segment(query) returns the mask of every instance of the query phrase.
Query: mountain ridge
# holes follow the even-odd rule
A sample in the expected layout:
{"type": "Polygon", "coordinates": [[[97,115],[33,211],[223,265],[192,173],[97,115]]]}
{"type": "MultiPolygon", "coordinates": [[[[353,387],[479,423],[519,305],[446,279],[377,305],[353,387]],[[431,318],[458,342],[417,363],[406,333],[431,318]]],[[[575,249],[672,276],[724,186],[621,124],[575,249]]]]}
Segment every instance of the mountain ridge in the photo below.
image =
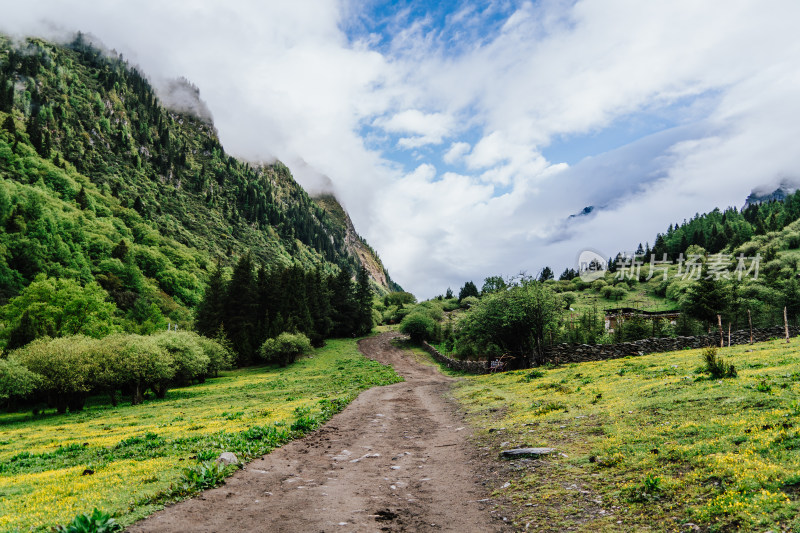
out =
{"type": "MultiPolygon", "coordinates": [[[[183,112],[167,108],[145,77],[119,57],[106,56],[78,35],[68,46],[31,38],[17,46],[0,34],[0,224],[0,299],[7,302],[39,274],[72,278],[84,283],[102,279],[111,296],[126,293],[130,301],[145,296],[175,322],[188,323],[215,262],[231,269],[237,256],[250,252],[257,263],[284,268],[298,263],[307,269],[319,268],[331,274],[342,268],[353,271],[364,261],[375,265],[375,287],[388,292],[388,277],[373,249],[348,246],[348,235],[356,230],[337,220],[307,194],[283,163],[255,164],[227,155],[193,84],[179,79],[172,89],[195,99],[183,112]]],[[[124,311],[133,307],[118,297],[124,311]]]]}

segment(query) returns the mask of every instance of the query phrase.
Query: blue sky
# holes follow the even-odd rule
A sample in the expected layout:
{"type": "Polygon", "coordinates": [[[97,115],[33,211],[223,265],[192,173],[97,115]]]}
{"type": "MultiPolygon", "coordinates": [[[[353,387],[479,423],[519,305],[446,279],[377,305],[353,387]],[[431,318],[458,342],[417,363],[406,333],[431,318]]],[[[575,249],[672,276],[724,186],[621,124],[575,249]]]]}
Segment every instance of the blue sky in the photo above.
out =
{"type": "Polygon", "coordinates": [[[309,190],[332,189],[350,212],[358,230],[380,254],[394,279],[423,299],[492,275],[534,273],[547,264],[558,272],[572,265],[581,249],[593,248],[608,256],[652,239],[671,223],[717,207],[740,206],[751,189],[800,179],[800,152],[790,145],[800,132],[800,40],[795,37],[800,4],[793,0],[647,0],[574,0],[454,2],[381,2],[369,0],[257,1],[198,0],[189,4],[148,0],[128,4],[71,0],[30,0],[5,8],[0,31],[64,39],[76,30],[87,31],[140,66],[159,88],[178,75],[195,82],[213,115],[223,144],[230,152],[253,161],[283,160],[309,190]],[[569,218],[589,205],[597,207],[588,217],[569,218]]]}

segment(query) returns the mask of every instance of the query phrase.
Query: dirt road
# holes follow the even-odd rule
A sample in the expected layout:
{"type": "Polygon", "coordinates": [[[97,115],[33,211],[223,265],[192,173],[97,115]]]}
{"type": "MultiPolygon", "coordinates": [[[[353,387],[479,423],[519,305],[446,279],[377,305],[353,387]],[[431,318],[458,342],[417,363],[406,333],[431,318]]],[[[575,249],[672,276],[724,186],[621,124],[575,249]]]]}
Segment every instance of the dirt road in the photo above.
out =
{"type": "Polygon", "coordinates": [[[490,532],[507,530],[504,523],[490,514],[492,506],[482,482],[485,469],[467,440],[470,430],[461,419],[453,405],[443,398],[452,381],[433,367],[421,365],[408,354],[389,343],[396,333],[387,333],[360,341],[359,347],[366,356],[393,366],[406,382],[367,390],[319,430],[248,464],[221,487],[207,491],[195,498],[169,507],[132,526],[129,531],[171,532],[176,531],[208,532],[249,531],[281,532],[427,531],[490,532]]]}

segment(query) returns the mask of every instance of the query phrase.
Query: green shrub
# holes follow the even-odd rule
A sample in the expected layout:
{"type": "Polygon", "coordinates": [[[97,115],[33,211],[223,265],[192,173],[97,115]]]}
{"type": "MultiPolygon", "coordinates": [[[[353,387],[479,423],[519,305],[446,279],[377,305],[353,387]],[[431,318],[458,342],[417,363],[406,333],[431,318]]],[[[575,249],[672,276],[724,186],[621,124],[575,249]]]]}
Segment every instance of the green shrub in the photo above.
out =
{"type": "Polygon", "coordinates": [[[184,468],[182,484],[184,491],[191,492],[209,489],[221,484],[224,480],[226,473],[226,468],[222,463],[218,463],[214,461],[204,461],[193,467],[184,468]]]}
{"type": "Polygon", "coordinates": [[[98,368],[92,348],[93,339],[81,336],[55,338],[46,338],[38,339],[10,354],[9,361],[19,364],[42,377],[40,389],[42,393],[51,395],[59,413],[65,413],[68,406],[72,412],[82,409],[86,397],[98,386],[98,368]]]}
{"type": "Polygon", "coordinates": [[[458,301],[455,297],[451,299],[446,299],[442,301],[442,309],[446,312],[450,312],[460,308],[458,301]]]}
{"type": "MultiPolygon", "coordinates": [[[[373,308],[371,311],[373,327],[375,325],[381,324],[383,321],[383,317],[381,313],[377,310],[373,308]]],[[[319,347],[323,344],[318,344],[319,347]]]]}
{"type": "Polygon", "coordinates": [[[232,368],[235,357],[228,343],[224,336],[211,339],[201,336],[197,339],[201,348],[209,359],[208,372],[210,376],[217,376],[219,371],[232,368]]]}
{"type": "Polygon", "coordinates": [[[649,472],[641,482],[624,488],[621,492],[627,501],[634,503],[645,503],[661,499],[665,490],[661,478],[649,472]]]}
{"type": "Polygon", "coordinates": [[[412,313],[422,312],[426,314],[435,321],[441,321],[444,317],[444,313],[441,306],[436,303],[432,301],[427,301],[418,305],[413,309],[412,313]]]}
{"type": "Polygon", "coordinates": [[[590,286],[590,283],[583,281],[581,278],[577,277],[571,281],[573,288],[573,290],[580,292],[586,289],[590,286]]]}
{"type": "Polygon", "coordinates": [[[178,270],[174,268],[167,268],[155,274],[156,279],[163,290],[168,294],[191,306],[199,304],[201,297],[197,290],[199,282],[196,276],[191,273],[178,270]]]}
{"type": "Polygon", "coordinates": [[[311,414],[311,409],[308,407],[299,407],[295,409],[296,420],[291,424],[290,428],[292,431],[296,431],[304,433],[313,430],[319,425],[319,421],[311,414]]]}
{"type": "Polygon", "coordinates": [[[540,370],[534,369],[529,372],[522,377],[519,381],[525,382],[529,382],[536,379],[546,376],[544,372],[540,370]]]}
{"type": "Polygon", "coordinates": [[[130,393],[134,405],[142,402],[144,392],[150,387],[162,395],[166,394],[169,383],[173,380],[176,371],[173,357],[159,344],[154,336],[127,335],[120,334],[107,337],[98,342],[96,349],[100,354],[96,359],[104,368],[101,385],[107,390],[112,391],[112,401],[114,400],[113,391],[120,389],[130,393]]]}
{"type": "Polygon", "coordinates": [[[730,378],[734,378],[737,376],[737,372],[733,364],[726,363],[723,359],[717,356],[717,347],[709,347],[703,350],[702,355],[705,365],[705,371],[709,373],[711,378],[715,379],[730,378]]]}
{"type": "Polygon", "coordinates": [[[418,343],[432,338],[435,331],[435,322],[429,315],[415,312],[405,317],[400,324],[400,331],[405,334],[409,335],[412,341],[418,343]]]}
{"type": "Polygon", "coordinates": [[[48,278],[41,273],[22,293],[0,309],[0,320],[6,324],[0,335],[9,349],[18,348],[39,337],[52,336],[86,335],[99,338],[114,332],[117,328],[112,321],[117,307],[108,301],[108,293],[94,281],[83,287],[75,280],[48,278]]]}
{"type": "Polygon", "coordinates": [[[0,358],[0,401],[4,401],[12,397],[21,398],[25,398],[35,391],[41,384],[41,377],[30,371],[17,361],[10,361],[0,358]]]}
{"type": "Polygon", "coordinates": [[[116,531],[121,530],[122,526],[113,519],[110,514],[101,511],[95,508],[91,514],[86,513],[77,515],[72,522],[66,525],[59,525],[54,530],[59,533],[110,533],[116,531]]]}
{"type": "Polygon", "coordinates": [[[603,298],[616,301],[623,299],[627,294],[627,285],[623,283],[618,286],[606,286],[601,289],[601,294],[603,298]]]}
{"type": "Polygon", "coordinates": [[[470,352],[482,356],[508,353],[524,361],[533,358],[532,362],[543,363],[545,338],[557,329],[559,316],[563,306],[559,298],[550,288],[538,281],[523,280],[521,285],[514,286],[504,291],[492,293],[483,297],[459,320],[457,330],[457,347],[460,355],[469,356],[463,349],[471,347],[470,352]]]}
{"type": "Polygon", "coordinates": [[[303,333],[293,333],[284,332],[274,338],[268,339],[264,342],[259,350],[259,356],[269,363],[278,364],[284,367],[293,362],[301,355],[311,351],[311,344],[309,339],[303,333]]]}
{"type": "Polygon", "coordinates": [[[478,298],[474,296],[467,296],[461,300],[460,304],[462,308],[469,308],[473,306],[479,302],[479,298],[478,298]]]}
{"type": "Polygon", "coordinates": [[[200,342],[201,337],[196,333],[188,331],[164,331],[153,336],[156,344],[166,350],[172,357],[175,370],[174,381],[179,384],[188,384],[195,380],[203,381],[209,374],[211,360],[204,350],[200,342]]]}
{"type": "Polygon", "coordinates": [[[576,293],[570,292],[563,292],[560,296],[562,301],[564,304],[564,309],[569,310],[574,303],[577,299],[576,293]]]}

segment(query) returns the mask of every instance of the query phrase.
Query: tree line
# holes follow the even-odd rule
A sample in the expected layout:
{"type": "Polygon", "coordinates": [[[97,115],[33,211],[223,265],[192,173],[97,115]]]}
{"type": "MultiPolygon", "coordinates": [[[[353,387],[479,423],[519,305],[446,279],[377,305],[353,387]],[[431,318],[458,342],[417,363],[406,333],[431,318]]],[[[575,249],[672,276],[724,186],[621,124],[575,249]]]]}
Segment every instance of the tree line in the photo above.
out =
{"type": "Polygon", "coordinates": [[[198,332],[210,337],[217,337],[223,333],[230,341],[239,365],[248,365],[256,360],[257,351],[267,339],[274,338],[283,332],[302,333],[316,346],[320,346],[326,338],[366,335],[373,328],[372,291],[367,270],[363,266],[358,269],[354,283],[349,271],[343,268],[335,275],[326,275],[321,269],[305,270],[299,265],[284,267],[256,266],[250,253],[240,257],[229,278],[219,263],[212,273],[205,293],[197,309],[195,325],[198,332]]]}

